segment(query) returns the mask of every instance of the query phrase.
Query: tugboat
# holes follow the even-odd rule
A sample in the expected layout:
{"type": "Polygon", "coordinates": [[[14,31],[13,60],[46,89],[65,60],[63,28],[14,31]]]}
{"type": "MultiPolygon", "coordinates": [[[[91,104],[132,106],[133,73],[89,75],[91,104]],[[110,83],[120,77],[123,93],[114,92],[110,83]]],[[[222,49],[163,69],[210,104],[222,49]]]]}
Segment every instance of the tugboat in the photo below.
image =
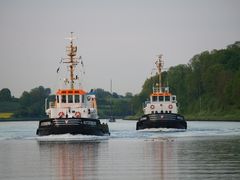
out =
{"type": "Polygon", "coordinates": [[[101,122],[98,118],[97,110],[96,99],[94,91],[88,93],[79,87],[78,89],[76,85],[79,80],[78,76],[75,72],[76,68],[81,59],[76,57],[77,53],[77,47],[73,43],[73,33],[71,32],[70,43],[67,47],[67,57],[62,60],[64,64],[68,64],[67,68],[70,73],[70,79],[64,78],[65,88],[58,89],[55,95],[55,102],[51,102],[50,101],[48,105],[48,100],[45,101],[45,106],[46,114],[50,117],[39,121],[39,125],[36,134],[40,136],[60,134],[65,134],[67,133],[75,135],[75,134],[90,135],[98,135],[96,136],[110,135],[108,125],[101,122]]]}
{"type": "Polygon", "coordinates": [[[178,109],[177,104],[176,95],[172,95],[169,90],[169,87],[162,87],[161,80],[161,73],[163,68],[163,64],[162,55],[158,55],[158,59],[155,63],[157,68],[158,82],[153,87],[153,91],[151,95],[150,96],[150,101],[145,102],[145,105],[143,109],[144,113],[144,115],[138,119],[136,126],[136,130],[139,130],[153,128],[164,128],[183,129],[187,129],[187,124],[183,116],[179,114],[178,113],[178,109]]]}

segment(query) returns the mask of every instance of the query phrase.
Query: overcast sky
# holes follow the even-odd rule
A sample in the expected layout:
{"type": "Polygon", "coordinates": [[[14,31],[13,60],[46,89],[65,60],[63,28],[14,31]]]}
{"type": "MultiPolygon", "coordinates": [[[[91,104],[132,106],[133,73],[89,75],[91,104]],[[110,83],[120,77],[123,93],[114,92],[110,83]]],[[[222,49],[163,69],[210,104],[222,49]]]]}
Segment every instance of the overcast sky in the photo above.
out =
{"type": "Polygon", "coordinates": [[[113,91],[122,94],[128,92],[139,93],[146,78],[150,76],[157,55],[162,53],[165,60],[165,67],[174,66],[180,64],[187,64],[194,55],[206,50],[221,49],[228,45],[240,40],[240,0],[234,0],[64,0],[0,0],[0,89],[9,88],[14,96],[19,97],[24,90],[29,90],[40,85],[56,90],[58,86],[56,71],[61,57],[65,57],[65,47],[68,42],[65,38],[73,31],[78,38],[76,42],[78,46],[79,53],[82,57],[85,64],[86,74],[83,78],[86,91],[92,88],[102,88],[109,91],[110,79],[113,79],[113,91]]]}

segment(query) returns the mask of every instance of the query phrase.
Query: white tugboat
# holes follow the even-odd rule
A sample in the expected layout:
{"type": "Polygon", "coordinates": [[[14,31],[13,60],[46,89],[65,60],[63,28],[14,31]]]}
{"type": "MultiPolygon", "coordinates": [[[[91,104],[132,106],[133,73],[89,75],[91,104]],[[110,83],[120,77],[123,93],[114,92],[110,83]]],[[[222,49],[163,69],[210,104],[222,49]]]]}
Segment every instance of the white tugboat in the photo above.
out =
{"type": "Polygon", "coordinates": [[[172,95],[169,90],[169,87],[162,87],[161,78],[161,73],[163,68],[163,64],[162,55],[159,55],[157,60],[155,64],[156,64],[158,77],[159,77],[159,82],[154,85],[152,94],[150,96],[150,101],[145,102],[145,107],[143,108],[144,114],[138,121],[136,125],[136,129],[138,130],[150,128],[166,128],[183,129],[187,129],[187,124],[183,116],[179,114],[178,113],[178,109],[177,104],[176,95],[172,95]]]}
{"type": "Polygon", "coordinates": [[[56,93],[56,98],[55,102],[49,102],[49,106],[47,100],[45,105],[46,113],[49,117],[49,118],[39,121],[39,126],[37,130],[36,134],[40,136],[46,135],[57,134],[63,134],[68,133],[72,134],[95,135],[101,136],[104,135],[110,135],[108,125],[100,122],[98,118],[97,110],[96,99],[94,92],[92,91],[88,93],[76,85],[79,80],[79,75],[75,74],[75,70],[79,62],[80,58],[76,58],[77,52],[77,47],[73,43],[74,39],[71,32],[70,44],[67,48],[67,56],[69,57],[63,59],[63,63],[68,65],[67,68],[70,73],[69,79],[64,78],[65,88],[58,89],[56,93]]]}

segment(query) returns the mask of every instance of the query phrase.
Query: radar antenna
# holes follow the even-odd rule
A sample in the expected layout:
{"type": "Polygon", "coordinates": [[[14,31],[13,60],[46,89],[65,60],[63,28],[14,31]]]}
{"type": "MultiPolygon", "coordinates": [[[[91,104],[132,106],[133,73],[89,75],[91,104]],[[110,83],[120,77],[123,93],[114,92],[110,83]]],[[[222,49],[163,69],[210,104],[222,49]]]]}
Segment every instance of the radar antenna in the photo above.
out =
{"type": "Polygon", "coordinates": [[[78,59],[80,59],[75,57],[77,54],[77,45],[76,47],[73,43],[73,40],[77,38],[75,37],[73,37],[73,32],[71,32],[71,36],[67,38],[64,38],[70,40],[70,45],[68,46],[66,46],[67,55],[68,57],[64,59],[68,61],[66,61],[62,63],[67,63],[71,65],[69,65],[70,71],[70,88],[73,89],[74,89],[74,80],[75,80],[79,79],[75,77],[78,77],[74,75],[74,71],[76,66],[79,62],[78,59]]]}
{"type": "Polygon", "coordinates": [[[161,74],[163,68],[164,62],[162,58],[163,55],[161,54],[157,56],[159,57],[158,58],[156,62],[155,63],[155,64],[157,68],[158,80],[158,84],[157,85],[159,89],[159,92],[161,92],[162,83],[161,74]]]}

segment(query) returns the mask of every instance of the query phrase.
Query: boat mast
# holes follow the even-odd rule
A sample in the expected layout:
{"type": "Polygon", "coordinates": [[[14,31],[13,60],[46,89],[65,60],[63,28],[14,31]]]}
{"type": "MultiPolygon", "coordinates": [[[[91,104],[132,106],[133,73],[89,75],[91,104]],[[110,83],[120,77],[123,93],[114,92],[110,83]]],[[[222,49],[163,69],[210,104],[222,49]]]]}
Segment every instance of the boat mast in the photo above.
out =
{"type": "Polygon", "coordinates": [[[110,101],[110,118],[114,118],[112,116],[113,113],[112,112],[112,95],[113,97],[112,88],[112,79],[110,79],[110,94],[111,92],[110,101]]]}
{"type": "Polygon", "coordinates": [[[160,92],[162,92],[162,87],[161,89],[162,85],[161,72],[163,68],[163,64],[164,64],[162,57],[162,54],[158,55],[158,58],[156,62],[155,63],[157,68],[158,78],[158,85],[157,85],[159,89],[157,90],[160,92]]]}
{"type": "Polygon", "coordinates": [[[70,46],[67,46],[66,49],[68,58],[65,59],[69,60],[63,63],[69,63],[70,65],[69,64],[70,72],[70,88],[73,89],[74,89],[74,80],[78,79],[77,78],[77,76],[75,79],[74,74],[74,72],[75,68],[78,63],[77,59],[75,58],[77,51],[77,46],[75,46],[73,45],[73,41],[75,38],[73,36],[73,32],[71,32],[71,36],[68,38],[66,38],[70,40],[70,46]]]}

